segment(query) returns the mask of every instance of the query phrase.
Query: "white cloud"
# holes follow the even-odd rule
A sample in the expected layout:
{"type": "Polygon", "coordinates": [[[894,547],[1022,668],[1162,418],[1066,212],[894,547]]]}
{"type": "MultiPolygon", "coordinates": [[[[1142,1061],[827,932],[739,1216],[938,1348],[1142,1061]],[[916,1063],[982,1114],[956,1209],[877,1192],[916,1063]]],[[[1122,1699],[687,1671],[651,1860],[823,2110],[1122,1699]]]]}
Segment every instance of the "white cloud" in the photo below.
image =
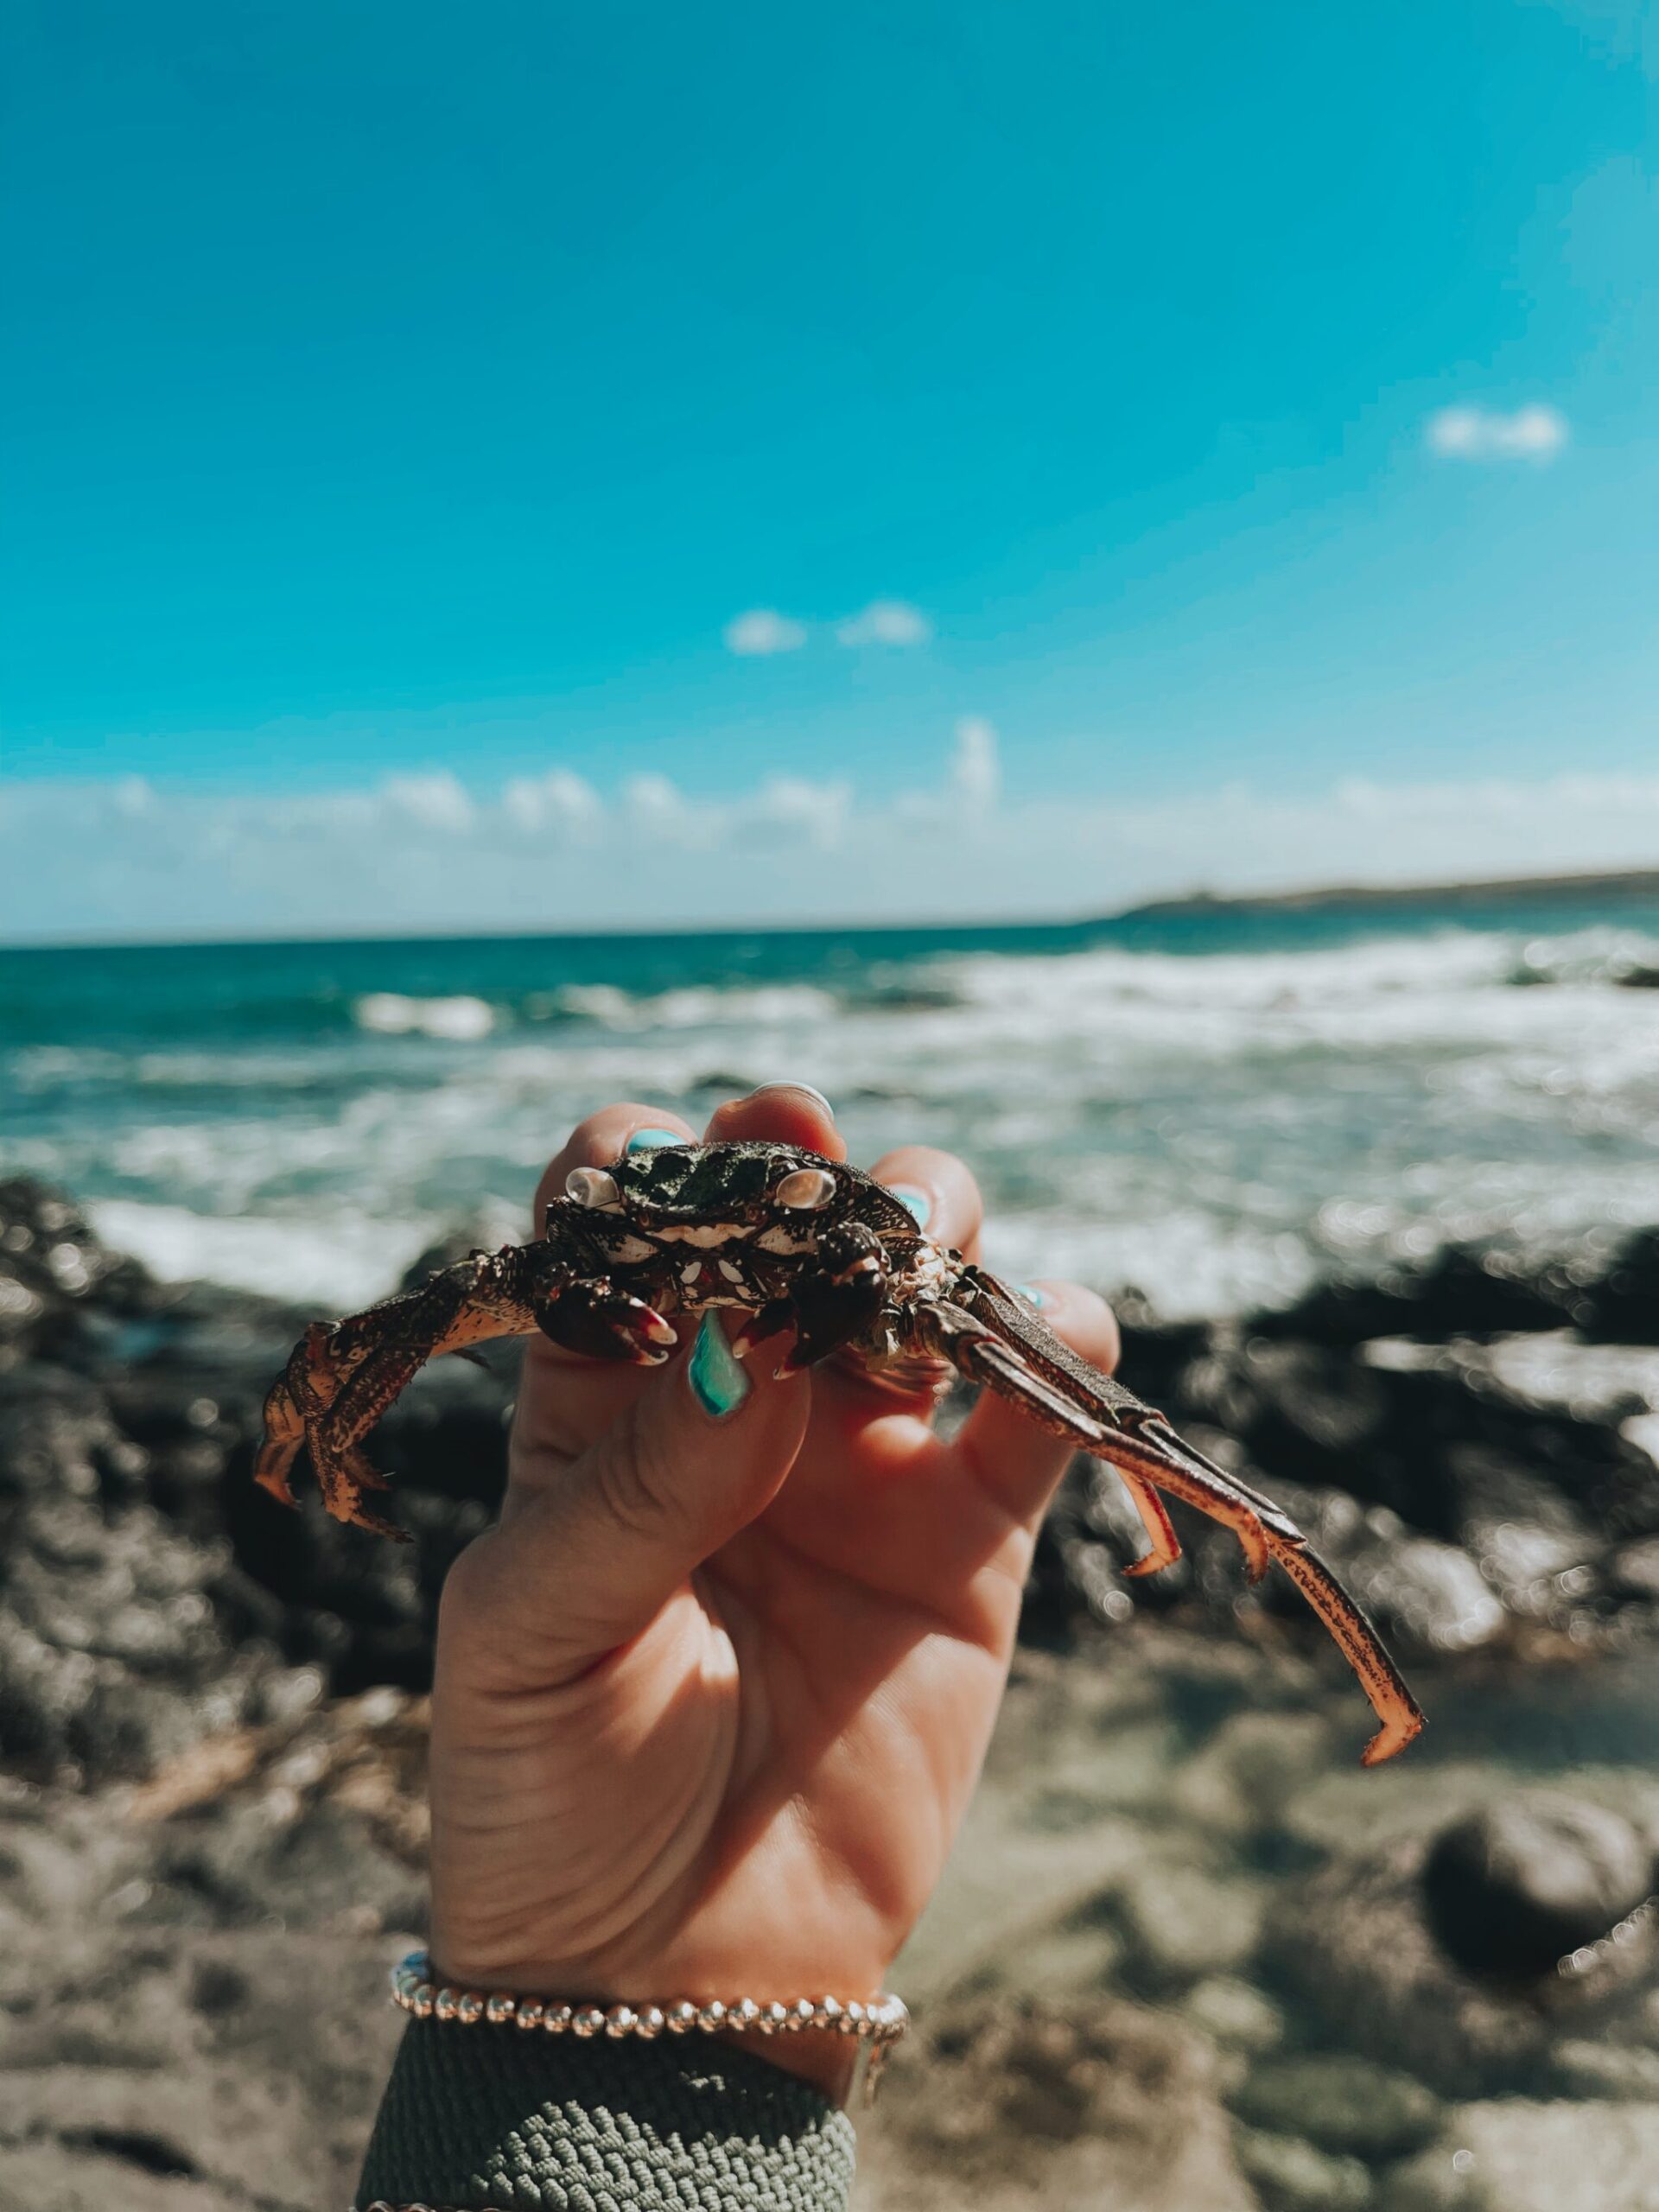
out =
{"type": "Polygon", "coordinates": [[[803,624],[772,609],[757,608],[744,612],[728,623],[722,634],[728,651],[742,657],[766,656],[798,650],[807,642],[807,630],[803,624]]]}
{"type": "Polygon", "coordinates": [[[847,648],[874,645],[904,647],[927,642],[933,632],[928,618],[916,607],[897,600],[878,600],[836,626],[836,641],[847,648]]]}
{"type": "Polygon", "coordinates": [[[1001,795],[1001,779],[996,734],[991,724],[982,718],[969,717],[957,721],[955,730],[956,749],[950,772],[950,786],[964,812],[978,817],[988,817],[995,811],[1001,795]]]}
{"type": "Polygon", "coordinates": [[[605,808],[597,792],[583,779],[571,772],[556,768],[537,778],[518,778],[509,782],[502,793],[502,806],[509,819],[531,834],[547,831],[559,836],[578,837],[594,833],[602,819],[605,808]]]}
{"type": "Polygon", "coordinates": [[[1434,454],[1451,459],[1548,461],[1562,449],[1569,435],[1568,423],[1557,409],[1535,402],[1508,414],[1473,406],[1454,406],[1442,409],[1429,417],[1426,429],[1427,442],[1434,454]]]}
{"type": "Polygon", "coordinates": [[[388,777],[381,788],[390,805],[427,829],[450,834],[462,834],[472,828],[475,816],[473,801],[454,774],[446,769],[434,772],[388,777]]]}
{"type": "Polygon", "coordinates": [[[118,779],[112,789],[112,801],[118,811],[130,818],[141,818],[156,811],[156,796],[151,785],[143,775],[132,774],[118,779]]]}
{"type": "Polygon", "coordinates": [[[995,734],[984,720],[965,717],[935,771],[898,790],[859,790],[846,780],[776,772],[720,797],[694,796],[662,773],[639,773],[607,796],[564,769],[471,793],[448,771],[400,777],[371,787],[293,793],[280,801],[156,787],[138,814],[123,782],[0,783],[0,941],[87,933],[210,935],[543,928],[1105,912],[1141,899],[1192,888],[1271,889],[1316,881],[1402,882],[1659,866],[1659,774],[1576,772],[1545,778],[1404,785],[1355,778],[1294,798],[1246,785],[1194,785],[1159,799],[1002,791],[995,734]],[[66,849],[79,856],[72,880],[59,863],[66,849]]]}
{"type": "Polygon", "coordinates": [[[763,787],[751,807],[744,811],[745,825],[763,836],[778,834],[801,838],[817,850],[831,850],[840,844],[855,797],[848,784],[820,784],[799,778],[773,777],[763,787]]]}

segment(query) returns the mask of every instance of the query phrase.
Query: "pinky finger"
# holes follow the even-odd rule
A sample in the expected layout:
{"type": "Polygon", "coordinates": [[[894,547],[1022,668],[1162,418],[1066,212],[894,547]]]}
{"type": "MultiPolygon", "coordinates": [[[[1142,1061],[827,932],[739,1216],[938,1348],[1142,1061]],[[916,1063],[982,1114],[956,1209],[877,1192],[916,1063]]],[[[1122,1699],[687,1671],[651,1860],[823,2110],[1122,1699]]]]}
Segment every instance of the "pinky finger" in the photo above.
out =
{"type": "MultiPolygon", "coordinates": [[[[1032,1523],[1039,1518],[1077,1447],[1040,1427],[1016,1403],[986,1389],[950,1446],[980,1488],[993,1496],[1012,1518],[1032,1523]]],[[[1046,1282],[1021,1287],[1037,1306],[1044,1323],[1079,1356],[1108,1375],[1114,1370],[1121,1350],[1118,1328],[1109,1306],[1096,1294],[1076,1284],[1046,1282]]]]}

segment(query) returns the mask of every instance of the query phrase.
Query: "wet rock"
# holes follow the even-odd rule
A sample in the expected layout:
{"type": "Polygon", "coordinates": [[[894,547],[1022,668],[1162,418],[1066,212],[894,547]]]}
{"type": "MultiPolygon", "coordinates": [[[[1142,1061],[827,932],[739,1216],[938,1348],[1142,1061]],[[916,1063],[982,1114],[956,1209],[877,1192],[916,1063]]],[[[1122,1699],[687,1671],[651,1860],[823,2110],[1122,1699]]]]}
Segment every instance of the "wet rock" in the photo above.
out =
{"type": "Polygon", "coordinates": [[[254,1710],[264,1679],[280,1669],[274,1649],[240,1646],[220,1619],[217,1602],[230,1565],[226,1548],[197,1545],[146,1504],[105,1510],[79,1496],[32,1495],[4,1517],[5,1551],[0,1560],[0,1734],[11,1765],[43,1776],[71,1771],[105,1778],[141,1774],[198,1738],[238,1724],[254,1710]]]}
{"type": "Polygon", "coordinates": [[[1378,1277],[1326,1280],[1279,1315],[1260,1319],[1254,1325],[1260,1332],[1349,1351],[1372,1338],[1397,1335],[1432,1339],[1558,1328],[1586,1310],[1592,1294],[1582,1269],[1572,1262],[1541,1261],[1516,1252],[1452,1247],[1421,1269],[1389,1269],[1378,1277]]]}
{"type": "Polygon", "coordinates": [[[1260,1938],[1264,1900],[1262,1885],[1236,1877],[1222,1877],[1193,1866],[1154,1859],[1133,1869],[1115,1892],[1114,1901],[1131,1972],[1154,1988],[1188,1983],[1205,1974],[1233,1972],[1250,1960],[1260,1938]]]}
{"type": "Polygon", "coordinates": [[[331,1522],[309,1499],[300,1513],[283,1511],[250,1481],[266,1393],[306,1317],[276,1301],[204,1286],[161,1287],[104,1249],[67,1199],[16,1178],[0,1185],[0,1304],[31,1318],[12,1328],[0,1313],[0,1728],[8,1757],[37,1774],[79,1772],[86,1783],[144,1772],[209,1731],[257,1717],[264,1689],[296,1669],[320,1669],[329,1688],[347,1692],[385,1681],[418,1689],[429,1680],[437,1591],[454,1554],[486,1524],[501,1491],[517,1363],[511,1351],[488,1373],[449,1361],[419,1376],[376,1434],[374,1452],[398,1486],[393,1508],[415,1540],[400,1548],[331,1522]]]}
{"type": "Polygon", "coordinates": [[[1371,2177],[1366,2167],[1356,2158],[1325,2152],[1296,2134],[1268,2133],[1242,2126],[1235,2132],[1234,2146],[1241,2169],[1257,2191],[1267,2212],[1365,2212],[1373,2202],[1371,2177]]]}
{"type": "Polygon", "coordinates": [[[1105,2212],[1251,2212],[1256,2200],[1236,2168],[1227,2121],[1214,2095],[1212,2056],[1200,2039],[1178,2023],[1116,1999],[1058,2004],[988,2002],[961,2005],[938,2023],[923,2066],[893,2071],[883,2096],[883,2125],[861,2149],[861,2190],[876,2207],[943,2212],[968,2200],[1003,2202],[1013,2190],[1041,2204],[1087,2204],[1105,2212]]]}
{"type": "Polygon", "coordinates": [[[1247,1446],[1254,1461],[1283,1477],[1315,1483],[1331,1480],[1332,1469],[1367,1454],[1376,1444],[1389,1419],[1388,1395],[1382,1379],[1343,1353],[1312,1344],[1251,1337],[1216,1380],[1213,1419],[1247,1446]]]}
{"type": "Polygon", "coordinates": [[[1653,1852],[1630,1823],[1605,1808],[1541,1792],[1513,1794],[1457,1822],[1437,1839],[1423,1866],[1423,1896],[1431,1924],[1447,1955],[1471,1972],[1527,1979],[1552,1972],[1558,1960],[1602,1936],[1649,1896],[1654,1883],[1653,1852]]]}
{"type": "Polygon", "coordinates": [[[424,1881],[378,1845],[365,1823],[331,1804],[320,1804],[293,1822],[273,1819],[270,1804],[254,1802],[194,1823],[183,1821],[167,1840],[157,1872],[165,1885],[199,1904],[205,1918],[214,1926],[280,1923],[294,1927],[346,1926],[360,1935],[381,1929],[417,1932],[425,1924],[424,1881]]]}
{"type": "Polygon", "coordinates": [[[1551,2056],[1554,2084],[1561,2096],[1576,2100],[1601,2099],[1659,2105],[1659,2050],[1586,2038],[1565,2040],[1551,2056]]]}
{"type": "Polygon", "coordinates": [[[1335,2041],[1391,2067],[1428,2078],[1446,2094],[1478,2096],[1518,2089],[1536,2082],[1554,2035],[1548,2013],[1505,1988],[1472,1979],[1444,1952],[1428,1923],[1421,1890],[1425,1843],[1414,1836],[1371,1853],[1337,1858],[1303,1881],[1285,1885],[1271,1906],[1265,1931],[1264,1959],[1276,1985],[1290,1993],[1335,2041]]]}
{"type": "Polygon", "coordinates": [[[1618,1594],[1659,1605],[1659,1537],[1650,1537],[1618,1548],[1608,1562],[1608,1582],[1618,1594]]]}
{"type": "Polygon", "coordinates": [[[1181,2005],[1181,2012],[1215,2043],[1229,2049],[1258,2054],[1275,2049],[1284,2040],[1285,2023],[1281,2009],[1252,1983],[1218,1974],[1198,1981],[1187,1993],[1181,2005]]]}
{"type": "Polygon", "coordinates": [[[1471,1650],[1495,1639],[1505,1626],[1504,1607],[1486,1585],[1477,1565],[1461,1548],[1402,1533],[1395,1541],[1367,1546],[1354,1560],[1350,1587],[1363,1606],[1381,1619],[1399,1626],[1422,1645],[1441,1651],[1471,1650]]]}
{"type": "Polygon", "coordinates": [[[11,1353],[59,1354],[76,1348],[82,1336],[82,1313],[95,1304],[107,1317],[129,1316],[146,1313],[157,1300],[157,1289],[140,1264],[105,1249],[68,1196],[28,1177],[0,1178],[0,1344],[11,1353]]]}
{"type": "Polygon", "coordinates": [[[1396,2169],[1380,2187],[1376,2212],[1659,2212],[1659,2105],[1593,2106],[1508,2099],[1467,2105],[1450,2114],[1439,2142],[1396,2169]]]}
{"type": "Polygon", "coordinates": [[[1265,2058],[1255,2064],[1231,2100],[1235,2112],[1254,2126],[1279,2133],[1300,2135],[1326,2152],[1350,2154],[1372,2162],[1399,2157],[1421,2147],[1434,2136],[1443,2112],[1439,2099],[1416,2078],[1353,2056],[1310,2053],[1265,2058]]]}
{"type": "Polygon", "coordinates": [[[1639,1230],[1621,1248],[1602,1280],[1591,1289],[1581,1323],[1584,1334],[1594,1339],[1627,1344],[1659,1344],[1659,1228],[1639,1230]]]}

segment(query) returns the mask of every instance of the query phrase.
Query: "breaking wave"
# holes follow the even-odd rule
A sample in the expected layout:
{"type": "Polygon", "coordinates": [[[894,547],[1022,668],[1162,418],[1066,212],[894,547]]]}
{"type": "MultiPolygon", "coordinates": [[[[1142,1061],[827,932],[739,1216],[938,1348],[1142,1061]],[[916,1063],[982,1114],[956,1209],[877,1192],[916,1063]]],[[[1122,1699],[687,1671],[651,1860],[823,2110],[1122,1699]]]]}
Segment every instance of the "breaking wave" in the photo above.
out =
{"type": "Polygon", "coordinates": [[[573,1122],[610,1097],[678,1106],[696,1126],[720,1098],[765,1080],[798,1075],[833,1096],[855,1158],[916,1140],[962,1152],[987,1188],[993,1256],[1022,1274],[1075,1274],[1111,1289],[1133,1281],[1169,1313],[1220,1312],[1286,1294],[1334,1259],[1357,1266],[1472,1236],[1557,1246],[1659,1216],[1659,937],[1611,922],[1551,935],[1454,926],[1187,952],[1100,940],[1039,950],[883,941],[879,959],[852,940],[754,939],[715,953],[691,940],[614,940],[601,950],[516,944],[272,949],[264,997],[245,950],[124,960],[119,1007],[88,976],[44,986],[0,1052],[0,1165],[48,1174],[99,1203],[105,1229],[164,1274],[202,1274],[339,1304],[382,1290],[442,1224],[474,1207],[521,1208],[539,1167],[573,1122]]]}

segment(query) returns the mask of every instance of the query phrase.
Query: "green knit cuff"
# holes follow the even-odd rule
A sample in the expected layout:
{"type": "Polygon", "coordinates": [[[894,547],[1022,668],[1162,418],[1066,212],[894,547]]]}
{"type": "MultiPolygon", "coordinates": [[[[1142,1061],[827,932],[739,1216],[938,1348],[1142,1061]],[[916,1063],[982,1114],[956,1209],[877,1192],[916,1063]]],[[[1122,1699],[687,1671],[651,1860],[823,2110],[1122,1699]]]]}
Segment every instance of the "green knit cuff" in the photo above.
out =
{"type": "Polygon", "coordinates": [[[700,2038],[556,2043],[512,2028],[411,2020],[401,2044],[370,2145],[355,2202],[507,2212],[844,2212],[854,2172],[854,2137],[850,2121],[811,2085],[759,2057],[700,2038]]]}

